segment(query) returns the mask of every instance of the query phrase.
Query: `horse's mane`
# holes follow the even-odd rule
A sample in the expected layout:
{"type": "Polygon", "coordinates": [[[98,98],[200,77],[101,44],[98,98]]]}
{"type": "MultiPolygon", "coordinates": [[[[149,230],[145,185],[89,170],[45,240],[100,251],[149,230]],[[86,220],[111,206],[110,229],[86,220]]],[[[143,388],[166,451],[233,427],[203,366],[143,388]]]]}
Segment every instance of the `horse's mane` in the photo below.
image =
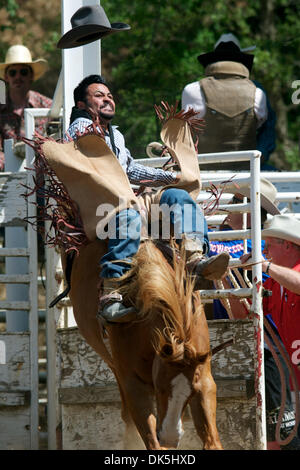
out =
{"type": "Polygon", "coordinates": [[[173,262],[174,270],[169,264],[159,249],[150,240],[142,243],[138,252],[134,259],[133,266],[128,275],[129,277],[121,289],[123,295],[133,301],[140,320],[148,320],[147,324],[151,322],[155,329],[155,338],[154,345],[156,352],[170,361],[190,360],[196,357],[196,351],[191,340],[191,327],[193,316],[200,313],[200,297],[193,293],[193,282],[187,278],[185,268],[185,254],[181,253],[180,259],[173,262]],[[160,322],[155,321],[159,317],[162,321],[164,326],[159,328],[160,322]]]}

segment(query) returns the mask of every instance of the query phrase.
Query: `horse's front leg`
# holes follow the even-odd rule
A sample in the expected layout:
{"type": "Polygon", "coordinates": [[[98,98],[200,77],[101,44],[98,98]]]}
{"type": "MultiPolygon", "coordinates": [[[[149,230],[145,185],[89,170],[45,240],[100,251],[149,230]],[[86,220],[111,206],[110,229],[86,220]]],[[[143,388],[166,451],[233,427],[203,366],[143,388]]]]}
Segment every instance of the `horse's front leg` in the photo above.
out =
{"type": "Polygon", "coordinates": [[[129,412],[140,435],[143,440],[147,450],[158,450],[162,449],[157,438],[156,429],[156,420],[154,408],[154,396],[150,386],[144,383],[137,377],[127,377],[125,382],[123,381],[122,387],[126,404],[129,412]]]}
{"type": "Polygon", "coordinates": [[[207,450],[223,450],[220,440],[216,424],[216,408],[217,404],[216,395],[216,385],[211,374],[210,358],[207,358],[200,376],[199,383],[197,383],[197,393],[191,398],[190,405],[193,421],[198,434],[203,443],[203,448],[207,450]]]}

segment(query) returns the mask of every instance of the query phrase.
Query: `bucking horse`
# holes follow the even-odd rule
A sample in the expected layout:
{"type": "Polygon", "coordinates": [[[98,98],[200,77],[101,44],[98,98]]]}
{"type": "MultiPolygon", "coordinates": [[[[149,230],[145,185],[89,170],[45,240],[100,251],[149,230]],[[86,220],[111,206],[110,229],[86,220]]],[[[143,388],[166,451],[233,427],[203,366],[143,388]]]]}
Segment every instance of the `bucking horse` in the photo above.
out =
{"type": "MultiPolygon", "coordinates": [[[[112,187],[105,193],[117,191],[111,198],[120,200],[120,187],[122,192],[122,200],[125,205],[136,198],[126,176],[95,125],[90,130],[73,142],[61,143],[36,135],[34,141],[26,141],[36,149],[35,169],[37,174],[34,189],[45,202],[39,209],[39,218],[51,221],[55,236],[45,234],[45,243],[60,246],[67,285],[64,294],[68,293],[72,303],[75,318],[80,332],[89,345],[97,352],[113,371],[117,381],[122,402],[122,417],[126,425],[124,446],[127,450],[136,448],[136,436],[140,436],[147,450],[177,448],[183,432],[182,417],[185,408],[189,405],[195,427],[205,449],[222,449],[216,425],[216,386],[211,373],[211,351],[208,327],[201,299],[186,271],[184,253],[172,245],[173,260],[167,257],[160,242],[144,237],[130,269],[121,282],[120,290],[126,303],[133,306],[137,313],[136,318],[125,323],[104,324],[97,319],[99,291],[99,261],[105,253],[106,243],[95,236],[95,226],[99,223],[93,203],[97,184],[103,184],[103,167],[99,167],[99,161],[112,162],[114,175],[118,169],[122,179],[119,188],[112,187]]],[[[176,113],[176,108],[164,104],[156,109],[163,122],[161,137],[165,147],[180,170],[180,179],[176,186],[188,190],[193,197],[200,191],[200,172],[191,130],[196,121],[193,111],[176,113]]],[[[101,223],[104,228],[108,220],[104,216],[101,223]]]]}

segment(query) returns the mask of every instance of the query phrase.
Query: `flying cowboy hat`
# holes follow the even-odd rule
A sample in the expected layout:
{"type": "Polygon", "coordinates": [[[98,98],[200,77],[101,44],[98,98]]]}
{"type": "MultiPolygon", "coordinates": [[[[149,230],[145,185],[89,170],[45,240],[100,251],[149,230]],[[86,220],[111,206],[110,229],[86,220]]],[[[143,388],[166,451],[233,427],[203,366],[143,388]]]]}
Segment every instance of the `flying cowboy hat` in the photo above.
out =
{"type": "Polygon", "coordinates": [[[230,34],[223,34],[216,43],[213,51],[206,53],[201,54],[197,57],[200,63],[205,67],[210,64],[221,61],[230,61],[239,62],[246,66],[250,72],[252,67],[254,58],[253,54],[248,54],[244,53],[254,50],[257,46],[250,46],[241,50],[240,44],[237,38],[233,34],[229,33],[230,34]]]}
{"type": "Polygon", "coordinates": [[[85,6],[78,9],[71,18],[72,29],[63,35],[57,44],[57,47],[63,49],[78,47],[92,42],[114,33],[131,29],[128,24],[118,22],[111,24],[108,19],[103,8],[99,5],[95,5],[93,6],[85,6]]]}
{"type": "Polygon", "coordinates": [[[8,50],[5,59],[5,63],[0,63],[0,78],[4,79],[5,75],[5,71],[8,66],[18,64],[22,64],[30,66],[33,72],[33,81],[37,80],[45,73],[48,68],[47,61],[43,59],[39,59],[35,61],[32,61],[32,57],[30,52],[28,48],[22,45],[12,45],[8,50]]]}

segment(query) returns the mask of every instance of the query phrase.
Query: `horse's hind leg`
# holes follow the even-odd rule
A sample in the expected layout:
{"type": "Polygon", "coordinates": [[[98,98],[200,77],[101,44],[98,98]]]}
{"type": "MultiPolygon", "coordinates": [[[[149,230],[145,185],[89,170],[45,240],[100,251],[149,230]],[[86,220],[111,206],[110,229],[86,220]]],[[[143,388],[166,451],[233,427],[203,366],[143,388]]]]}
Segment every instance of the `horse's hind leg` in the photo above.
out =
{"type": "Polygon", "coordinates": [[[210,359],[207,360],[199,382],[197,385],[198,391],[193,397],[190,402],[190,407],[194,424],[198,434],[203,443],[203,448],[207,450],[222,450],[222,446],[220,441],[216,423],[216,386],[210,371],[210,359]]]}
{"type": "MultiPolygon", "coordinates": [[[[127,415],[125,419],[123,418],[125,422],[125,427],[126,425],[123,441],[124,446],[124,450],[145,450],[145,446],[141,437],[130,415],[127,410],[127,415]]],[[[123,417],[123,412],[122,415],[123,417]]]]}
{"type": "Polygon", "coordinates": [[[122,399],[122,418],[125,424],[125,430],[123,440],[123,444],[124,450],[144,450],[145,446],[143,441],[128,410],[126,403],[122,399]]]}
{"type": "Polygon", "coordinates": [[[123,392],[125,389],[125,402],[128,406],[128,412],[131,416],[147,450],[161,450],[162,448],[158,441],[156,431],[156,420],[153,401],[153,397],[148,385],[141,382],[138,377],[131,377],[124,380],[123,386],[123,392]]]}
{"type": "Polygon", "coordinates": [[[122,409],[121,413],[122,419],[125,425],[125,429],[123,439],[123,450],[142,450],[146,448],[141,437],[135,425],[127,406],[126,399],[121,386],[117,378],[117,380],[121,397],[121,403],[122,409]]]}

